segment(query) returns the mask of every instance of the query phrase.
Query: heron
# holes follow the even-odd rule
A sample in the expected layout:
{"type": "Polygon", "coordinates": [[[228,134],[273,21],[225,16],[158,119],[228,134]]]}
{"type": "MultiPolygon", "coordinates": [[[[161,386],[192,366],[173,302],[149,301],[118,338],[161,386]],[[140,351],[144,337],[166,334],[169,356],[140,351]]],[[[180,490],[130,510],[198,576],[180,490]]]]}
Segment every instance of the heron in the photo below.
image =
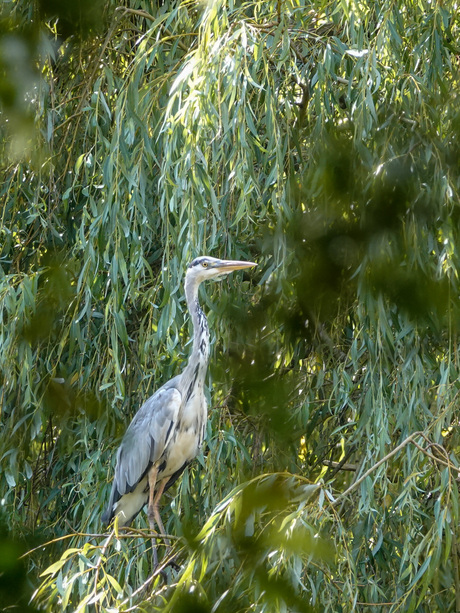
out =
{"type": "MultiPolygon", "coordinates": [[[[117,453],[116,466],[108,505],[101,520],[108,525],[118,516],[118,527],[129,526],[144,506],[148,505],[148,520],[151,531],[156,532],[155,523],[168,548],[169,545],[159,511],[159,501],[165,490],[172,486],[187,466],[197,455],[204,440],[207,416],[207,405],[204,389],[209,353],[209,331],[206,317],[199,304],[198,292],[201,282],[212,279],[219,279],[234,271],[254,267],[257,263],[246,261],[224,260],[202,255],[194,259],[188,266],[185,277],[185,296],[193,327],[193,347],[184,371],[165,383],[141,406],[128,427],[117,453]]],[[[155,542],[152,538],[154,566],[158,564],[155,542]]]]}

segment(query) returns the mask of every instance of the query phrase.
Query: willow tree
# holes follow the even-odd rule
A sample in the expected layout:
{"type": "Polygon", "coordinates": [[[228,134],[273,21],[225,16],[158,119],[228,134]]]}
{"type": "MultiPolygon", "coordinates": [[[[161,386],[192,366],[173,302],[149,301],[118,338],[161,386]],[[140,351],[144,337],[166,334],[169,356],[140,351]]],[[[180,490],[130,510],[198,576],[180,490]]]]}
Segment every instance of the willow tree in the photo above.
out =
{"type": "Polygon", "coordinates": [[[18,590],[11,596],[12,577],[22,587],[24,567],[11,558],[25,551],[29,582],[36,591],[31,606],[48,610],[301,611],[460,611],[458,553],[458,266],[460,165],[459,18],[454,3],[410,0],[404,3],[353,1],[156,2],[31,4],[16,0],[2,23],[2,155],[3,159],[0,291],[2,513],[4,529],[1,594],[4,605],[16,602],[18,590]],[[214,336],[210,383],[211,410],[206,447],[172,492],[162,514],[179,568],[152,574],[147,523],[141,517],[132,533],[103,532],[99,517],[108,497],[116,447],[134,412],[152,391],[179,371],[188,353],[188,324],[181,281],[188,260],[200,253],[259,261],[258,273],[208,289],[203,298],[214,336]]]}

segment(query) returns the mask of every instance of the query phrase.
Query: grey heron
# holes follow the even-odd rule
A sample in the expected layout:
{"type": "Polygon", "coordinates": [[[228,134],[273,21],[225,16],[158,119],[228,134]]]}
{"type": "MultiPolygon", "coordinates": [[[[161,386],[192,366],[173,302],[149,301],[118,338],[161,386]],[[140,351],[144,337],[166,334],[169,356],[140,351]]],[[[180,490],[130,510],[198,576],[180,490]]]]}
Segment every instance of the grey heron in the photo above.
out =
{"type": "MultiPolygon", "coordinates": [[[[218,279],[234,271],[257,266],[252,262],[218,259],[206,256],[194,258],[188,267],[185,277],[185,295],[193,326],[193,347],[187,364],[184,370],[161,387],[141,406],[128,427],[118,451],[115,472],[108,506],[101,519],[107,525],[117,516],[119,526],[128,526],[144,506],[148,503],[148,519],[151,530],[155,531],[155,521],[161,534],[166,535],[159,511],[159,502],[163,492],[171,486],[198,453],[205,435],[207,414],[207,406],[204,390],[204,385],[209,353],[209,331],[206,317],[199,304],[198,290],[201,283],[209,279],[218,279]]],[[[156,549],[153,545],[155,565],[157,561],[156,549]]]]}

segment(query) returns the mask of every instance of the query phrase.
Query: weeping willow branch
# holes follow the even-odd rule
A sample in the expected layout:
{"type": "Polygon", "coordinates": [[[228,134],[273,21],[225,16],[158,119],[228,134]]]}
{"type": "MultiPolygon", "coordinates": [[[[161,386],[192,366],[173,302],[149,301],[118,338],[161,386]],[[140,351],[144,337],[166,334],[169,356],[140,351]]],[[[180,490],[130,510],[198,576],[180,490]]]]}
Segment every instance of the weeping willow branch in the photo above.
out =
{"type": "MultiPolygon", "coordinates": [[[[139,16],[144,18],[150,21],[155,22],[156,18],[151,15],[146,11],[139,9],[135,9],[124,7],[117,7],[116,11],[121,11],[123,15],[131,14],[139,16]]],[[[162,25],[163,31],[168,35],[162,39],[164,41],[174,39],[181,37],[190,36],[198,36],[197,32],[186,32],[188,33],[173,35],[168,29],[162,25]]],[[[190,51],[190,47],[188,46],[180,40],[178,40],[178,45],[183,51],[188,53],[190,51]]]]}
{"type": "Polygon", "coordinates": [[[409,436],[401,443],[370,468],[360,477],[344,492],[337,497],[331,504],[332,507],[336,506],[360,485],[364,480],[375,472],[380,466],[388,461],[392,457],[398,453],[409,444],[413,444],[418,449],[425,455],[435,462],[440,464],[448,468],[452,471],[459,473],[459,468],[450,462],[435,456],[418,444],[415,440],[418,436],[422,438],[431,446],[440,447],[428,439],[424,432],[418,431],[413,433],[409,436]]]}
{"type": "Polygon", "coordinates": [[[359,478],[344,492],[337,497],[331,504],[331,506],[335,507],[352,492],[368,477],[378,469],[382,464],[386,463],[389,459],[395,455],[410,443],[413,442],[414,438],[423,434],[422,432],[415,432],[408,437],[400,444],[384,457],[370,468],[359,478]]]}

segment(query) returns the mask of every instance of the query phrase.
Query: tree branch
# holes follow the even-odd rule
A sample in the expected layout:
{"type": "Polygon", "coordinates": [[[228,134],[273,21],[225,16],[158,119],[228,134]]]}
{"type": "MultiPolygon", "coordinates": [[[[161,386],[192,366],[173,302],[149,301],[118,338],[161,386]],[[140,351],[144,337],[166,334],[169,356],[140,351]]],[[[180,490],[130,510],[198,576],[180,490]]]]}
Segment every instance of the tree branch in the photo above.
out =
{"type": "Polygon", "coordinates": [[[358,479],[344,492],[337,497],[331,504],[334,507],[338,505],[341,500],[345,498],[353,491],[369,476],[379,467],[395,455],[406,446],[413,441],[415,437],[420,436],[424,436],[422,432],[417,431],[413,433],[402,442],[389,453],[380,460],[370,468],[358,479]]]}

